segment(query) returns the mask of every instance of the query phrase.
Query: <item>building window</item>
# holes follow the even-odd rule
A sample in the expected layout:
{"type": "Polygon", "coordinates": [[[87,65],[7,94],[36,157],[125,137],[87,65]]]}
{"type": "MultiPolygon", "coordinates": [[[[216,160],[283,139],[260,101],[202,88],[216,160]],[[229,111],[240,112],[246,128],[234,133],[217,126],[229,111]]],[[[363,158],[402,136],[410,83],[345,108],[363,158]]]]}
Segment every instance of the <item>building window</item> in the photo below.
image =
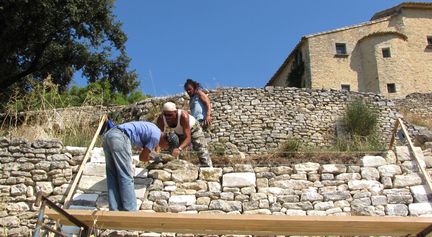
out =
{"type": "Polygon", "coordinates": [[[341,90],[344,91],[350,91],[350,85],[346,84],[342,84],[341,86],[341,90]]]}
{"type": "Polygon", "coordinates": [[[426,46],[431,47],[432,47],[432,36],[427,36],[427,41],[428,45],[426,46]]]}
{"type": "Polygon", "coordinates": [[[390,48],[383,48],[382,51],[383,58],[390,58],[391,57],[391,53],[390,48]]]}
{"type": "Polygon", "coordinates": [[[336,50],[336,55],[347,55],[347,53],[346,44],[344,43],[337,43],[335,44],[336,50]]]}
{"type": "Polygon", "coordinates": [[[388,93],[396,93],[396,87],[394,83],[390,83],[388,84],[387,85],[387,89],[388,93]]]}

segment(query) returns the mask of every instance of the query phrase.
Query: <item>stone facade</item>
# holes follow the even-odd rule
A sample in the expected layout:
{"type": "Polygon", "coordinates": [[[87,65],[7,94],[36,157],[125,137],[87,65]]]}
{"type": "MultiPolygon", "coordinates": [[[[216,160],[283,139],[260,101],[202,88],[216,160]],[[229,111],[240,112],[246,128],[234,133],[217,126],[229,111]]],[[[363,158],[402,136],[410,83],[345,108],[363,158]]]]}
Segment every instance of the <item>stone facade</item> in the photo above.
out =
{"type": "MultiPolygon", "coordinates": [[[[365,156],[356,164],[322,164],[310,162],[289,165],[269,166],[255,166],[246,164],[230,165],[211,168],[198,167],[183,160],[172,160],[165,164],[155,163],[135,169],[135,187],[140,211],[152,212],[242,214],[303,215],[323,216],[332,215],[344,216],[355,215],[390,216],[419,216],[432,214],[431,194],[426,191],[417,169],[409,155],[407,147],[396,147],[395,152],[389,151],[385,156],[365,156]]],[[[37,209],[34,205],[36,191],[41,190],[54,202],[61,204],[85,151],[85,148],[64,147],[57,141],[38,141],[30,143],[21,139],[10,140],[2,138],[0,142],[0,188],[1,192],[0,211],[0,235],[27,235],[35,225],[37,209]]],[[[85,168],[70,208],[91,210],[96,209],[107,210],[106,179],[104,158],[102,148],[96,148],[85,168]]],[[[77,229],[65,226],[64,231],[74,233],[77,229]]],[[[431,157],[426,157],[427,169],[431,167],[431,157]]]]}
{"type": "Polygon", "coordinates": [[[368,22],[357,25],[305,36],[302,39],[283,64],[267,84],[273,86],[291,86],[313,88],[349,89],[353,91],[380,93],[388,98],[400,98],[413,92],[428,93],[432,91],[431,71],[427,69],[432,67],[432,46],[428,40],[432,38],[432,3],[402,3],[394,8],[377,14],[368,22]],[[288,84],[287,78],[301,64],[305,65],[301,75],[301,82],[288,84]]]}

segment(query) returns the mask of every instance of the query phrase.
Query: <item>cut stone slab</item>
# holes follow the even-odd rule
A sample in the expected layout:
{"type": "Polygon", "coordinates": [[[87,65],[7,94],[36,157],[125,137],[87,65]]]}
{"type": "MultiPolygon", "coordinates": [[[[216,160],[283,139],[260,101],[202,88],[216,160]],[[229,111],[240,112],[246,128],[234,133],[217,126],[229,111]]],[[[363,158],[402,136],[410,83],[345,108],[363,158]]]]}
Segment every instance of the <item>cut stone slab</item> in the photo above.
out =
{"type": "Polygon", "coordinates": [[[224,175],[223,176],[223,187],[239,187],[256,186],[255,181],[256,181],[256,177],[255,173],[229,173],[224,175]]]}
{"type": "Polygon", "coordinates": [[[99,195],[97,194],[75,194],[73,197],[73,201],[74,205],[91,206],[96,206],[96,202],[99,195]]]}
{"type": "Polygon", "coordinates": [[[195,195],[174,195],[169,198],[169,204],[172,205],[191,205],[196,204],[196,199],[195,195]]]}
{"type": "Polygon", "coordinates": [[[99,147],[94,147],[91,152],[90,155],[90,162],[101,163],[105,163],[105,157],[104,153],[103,148],[99,147]]]}
{"type": "Polygon", "coordinates": [[[416,186],[412,186],[411,185],[410,190],[413,195],[415,202],[421,203],[422,202],[428,202],[432,201],[432,193],[429,192],[425,185],[418,185],[416,186]]]}
{"type": "Polygon", "coordinates": [[[411,160],[410,151],[409,153],[409,148],[406,146],[396,146],[395,151],[396,149],[396,154],[398,161],[402,162],[403,161],[407,161],[411,160]]]}
{"type": "Polygon", "coordinates": [[[431,203],[411,203],[413,204],[409,204],[409,211],[411,216],[415,216],[428,215],[432,214],[432,207],[431,203]]]}
{"type": "Polygon", "coordinates": [[[83,175],[94,176],[106,177],[106,170],[105,163],[94,163],[90,162],[86,164],[85,165],[85,169],[84,167],[83,175]]]}
{"type": "Polygon", "coordinates": [[[415,173],[410,173],[412,174],[400,175],[396,175],[393,183],[395,188],[405,187],[409,186],[420,185],[422,184],[422,180],[420,176],[419,175],[415,173]]]}
{"type": "Polygon", "coordinates": [[[387,165],[387,163],[385,159],[383,157],[379,156],[363,156],[365,157],[361,158],[361,163],[363,167],[378,167],[383,165],[387,165]]]}
{"type": "Polygon", "coordinates": [[[84,174],[81,178],[81,179],[78,186],[79,189],[85,191],[93,191],[106,192],[107,190],[107,184],[106,177],[92,176],[84,176],[84,174]]]}

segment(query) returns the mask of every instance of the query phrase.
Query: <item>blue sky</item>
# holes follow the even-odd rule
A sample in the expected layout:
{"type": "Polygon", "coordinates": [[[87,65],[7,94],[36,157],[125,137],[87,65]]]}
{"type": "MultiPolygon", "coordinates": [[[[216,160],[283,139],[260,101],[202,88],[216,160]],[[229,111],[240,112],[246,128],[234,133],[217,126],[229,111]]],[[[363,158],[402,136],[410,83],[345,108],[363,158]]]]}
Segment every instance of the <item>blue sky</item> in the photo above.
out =
{"type": "MultiPolygon", "coordinates": [[[[137,70],[143,93],[158,96],[164,96],[183,92],[183,84],[188,77],[198,81],[206,88],[211,89],[221,87],[263,87],[279,67],[303,35],[334,29],[367,21],[377,12],[394,6],[404,1],[390,0],[304,0],[300,1],[284,0],[135,0],[116,0],[114,13],[123,24],[123,31],[129,36],[125,47],[132,60],[129,68],[137,70]]],[[[77,79],[79,85],[83,80],[77,79]]]]}

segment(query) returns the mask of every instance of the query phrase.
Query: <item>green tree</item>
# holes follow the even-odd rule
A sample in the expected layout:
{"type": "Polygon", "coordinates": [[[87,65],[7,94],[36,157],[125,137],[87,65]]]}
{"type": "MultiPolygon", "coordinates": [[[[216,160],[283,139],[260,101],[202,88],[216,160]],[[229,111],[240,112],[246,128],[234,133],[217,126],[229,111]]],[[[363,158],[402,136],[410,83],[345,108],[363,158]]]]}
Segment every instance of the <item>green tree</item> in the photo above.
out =
{"type": "Polygon", "coordinates": [[[28,92],[32,81],[42,81],[50,75],[53,82],[59,86],[60,91],[64,91],[71,80],[73,75],[77,71],[81,71],[83,76],[87,78],[88,82],[105,81],[109,82],[111,90],[120,92],[126,95],[138,86],[135,72],[128,69],[130,58],[126,55],[125,44],[127,38],[121,29],[121,23],[114,18],[113,11],[113,0],[1,0],[0,5],[0,75],[1,93],[4,97],[8,96],[14,87],[19,88],[24,92],[28,92]]]}

